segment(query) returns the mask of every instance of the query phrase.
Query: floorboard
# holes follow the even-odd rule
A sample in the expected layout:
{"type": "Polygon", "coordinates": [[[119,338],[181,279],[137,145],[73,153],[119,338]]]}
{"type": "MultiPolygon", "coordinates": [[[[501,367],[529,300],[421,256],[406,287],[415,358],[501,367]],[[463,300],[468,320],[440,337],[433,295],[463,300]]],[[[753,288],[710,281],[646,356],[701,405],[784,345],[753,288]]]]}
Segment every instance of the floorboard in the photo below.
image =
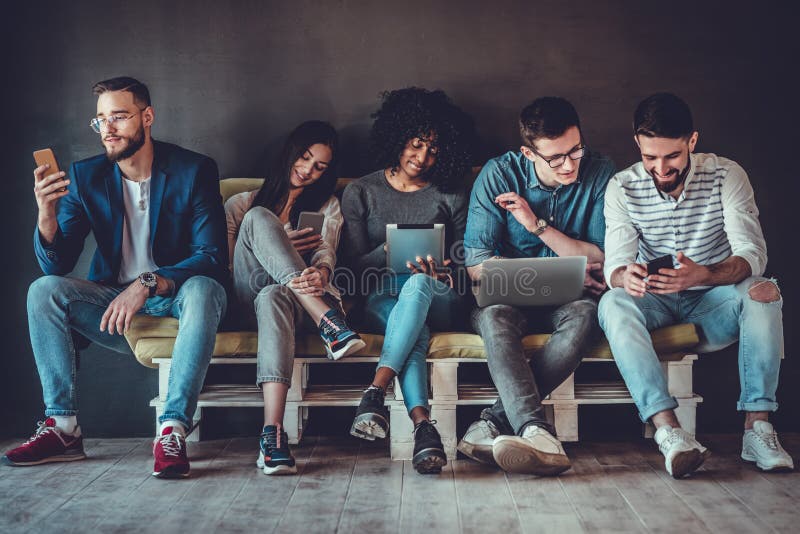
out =
{"type": "MultiPolygon", "coordinates": [[[[557,478],[514,475],[465,459],[449,463],[440,475],[419,475],[409,461],[390,461],[387,443],[341,438],[306,436],[302,445],[292,448],[298,464],[298,476],[266,476],[254,466],[258,450],[258,437],[224,439],[188,444],[193,474],[186,480],[162,480],[152,477],[151,439],[87,439],[88,460],[23,468],[0,466],[0,532],[43,532],[57,524],[59,532],[258,532],[434,532],[438,533],[638,532],[702,533],[795,532],[800,521],[800,473],[764,473],[740,460],[741,434],[699,436],[714,454],[695,475],[676,481],[665,472],[663,458],[651,440],[566,444],[574,467],[557,478]]],[[[789,452],[800,451],[800,434],[788,434],[780,438],[789,452]]],[[[24,440],[5,440],[12,445],[24,440]]]]}

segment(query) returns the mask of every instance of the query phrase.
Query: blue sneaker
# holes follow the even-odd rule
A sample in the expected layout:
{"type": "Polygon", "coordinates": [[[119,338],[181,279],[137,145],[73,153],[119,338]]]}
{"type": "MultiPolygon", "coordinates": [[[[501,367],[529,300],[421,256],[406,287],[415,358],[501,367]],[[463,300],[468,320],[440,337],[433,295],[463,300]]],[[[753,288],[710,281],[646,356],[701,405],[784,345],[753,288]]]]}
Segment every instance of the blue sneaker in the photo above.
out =
{"type": "Polygon", "coordinates": [[[343,357],[354,353],[364,348],[366,345],[359,335],[348,327],[342,314],[334,309],[330,309],[322,318],[319,324],[319,333],[325,345],[326,350],[329,359],[337,360],[343,357]]]}
{"type": "Polygon", "coordinates": [[[283,428],[273,425],[264,426],[260,439],[260,449],[259,456],[257,460],[257,467],[263,470],[264,474],[271,475],[282,475],[295,474],[297,470],[294,459],[289,448],[287,435],[283,428]]]}

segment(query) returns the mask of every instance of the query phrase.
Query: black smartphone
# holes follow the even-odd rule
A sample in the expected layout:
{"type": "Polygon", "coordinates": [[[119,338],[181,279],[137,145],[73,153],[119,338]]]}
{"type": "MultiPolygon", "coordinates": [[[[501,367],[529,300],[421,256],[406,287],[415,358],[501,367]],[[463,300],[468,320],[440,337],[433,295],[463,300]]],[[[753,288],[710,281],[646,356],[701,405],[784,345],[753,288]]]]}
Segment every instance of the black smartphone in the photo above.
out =
{"type": "Polygon", "coordinates": [[[300,213],[296,230],[300,230],[311,227],[313,230],[310,235],[321,235],[324,222],[324,214],[313,212],[304,212],[306,211],[300,213]]]}
{"type": "Polygon", "coordinates": [[[648,276],[651,275],[658,274],[660,268],[667,268],[671,269],[674,267],[672,255],[664,255],[653,260],[647,263],[647,268],[648,276]]]}

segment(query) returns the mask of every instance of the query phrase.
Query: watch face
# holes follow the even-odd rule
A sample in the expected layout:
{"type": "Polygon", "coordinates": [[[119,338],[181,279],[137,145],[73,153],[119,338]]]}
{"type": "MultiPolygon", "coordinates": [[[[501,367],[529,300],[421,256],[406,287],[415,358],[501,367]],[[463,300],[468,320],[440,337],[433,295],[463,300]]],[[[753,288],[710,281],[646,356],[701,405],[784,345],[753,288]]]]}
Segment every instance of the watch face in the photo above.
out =
{"type": "Polygon", "coordinates": [[[141,276],[142,283],[147,286],[151,286],[156,285],[156,278],[154,274],[149,272],[145,273],[144,272],[141,276]]]}

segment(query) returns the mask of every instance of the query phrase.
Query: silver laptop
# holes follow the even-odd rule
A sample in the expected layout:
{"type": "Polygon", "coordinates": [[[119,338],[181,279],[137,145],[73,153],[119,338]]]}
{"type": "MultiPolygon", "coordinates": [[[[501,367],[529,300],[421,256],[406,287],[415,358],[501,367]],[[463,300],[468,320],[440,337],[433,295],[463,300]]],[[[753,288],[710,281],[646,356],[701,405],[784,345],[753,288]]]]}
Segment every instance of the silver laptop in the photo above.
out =
{"type": "Polygon", "coordinates": [[[445,237],[445,224],[435,223],[437,224],[386,224],[387,266],[397,274],[406,274],[411,272],[405,264],[409,261],[416,265],[415,258],[419,256],[425,259],[429,254],[440,267],[444,259],[445,237]]]}
{"type": "Polygon", "coordinates": [[[587,258],[583,256],[570,256],[568,257],[502,259],[490,259],[482,262],[482,272],[477,286],[473,288],[479,308],[495,304],[505,304],[523,307],[528,306],[558,306],[582,298],[587,258]]]}

